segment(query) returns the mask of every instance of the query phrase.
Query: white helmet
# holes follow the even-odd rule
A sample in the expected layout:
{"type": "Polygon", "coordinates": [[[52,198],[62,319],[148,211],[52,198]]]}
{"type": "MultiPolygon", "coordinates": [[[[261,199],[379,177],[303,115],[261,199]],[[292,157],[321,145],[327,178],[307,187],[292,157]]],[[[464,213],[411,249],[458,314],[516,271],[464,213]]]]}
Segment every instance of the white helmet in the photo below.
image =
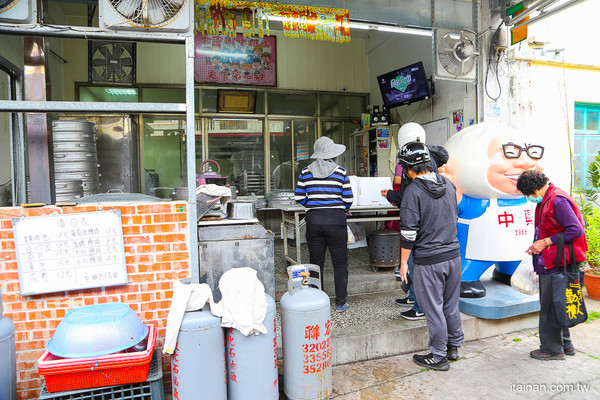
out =
{"type": "Polygon", "coordinates": [[[399,129],[398,134],[398,148],[401,148],[407,143],[415,141],[419,141],[422,143],[426,143],[426,135],[425,131],[421,125],[413,122],[410,122],[405,124],[399,129]]]}

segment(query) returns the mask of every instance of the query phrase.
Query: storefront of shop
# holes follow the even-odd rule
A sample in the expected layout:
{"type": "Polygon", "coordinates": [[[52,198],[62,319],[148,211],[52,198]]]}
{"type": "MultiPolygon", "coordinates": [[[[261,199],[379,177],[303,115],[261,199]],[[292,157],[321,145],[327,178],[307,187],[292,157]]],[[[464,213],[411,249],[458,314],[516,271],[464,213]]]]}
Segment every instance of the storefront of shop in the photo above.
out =
{"type": "MultiPolygon", "coordinates": [[[[437,74],[434,27],[482,32],[490,25],[497,25],[498,10],[504,2],[422,1],[390,7],[386,0],[367,6],[361,2],[332,1],[329,8],[234,1],[206,1],[184,2],[186,10],[163,28],[142,26],[149,21],[122,26],[122,21],[106,14],[119,9],[112,0],[100,0],[100,17],[88,2],[49,2],[42,25],[30,8],[30,17],[10,16],[0,28],[0,253],[0,285],[4,315],[15,322],[18,399],[36,398],[44,382],[35,365],[60,321],[74,307],[113,302],[127,303],[145,322],[158,327],[158,349],[163,345],[174,280],[200,281],[196,189],[198,178],[210,176],[227,183],[239,198],[264,200],[269,194],[293,191],[300,168],[308,164],[315,140],[326,135],[349,149],[338,161],[353,175],[369,175],[368,168],[360,171],[360,149],[356,139],[362,115],[385,103],[376,77],[420,61],[424,65],[431,95],[392,109],[389,122],[399,125],[412,121],[439,127],[446,140],[465,126],[483,121],[485,110],[481,84],[487,50],[480,44],[481,63],[461,79],[430,79],[437,74]],[[33,294],[22,291],[24,268],[14,230],[15,220],[114,211],[120,212],[127,284],[33,294]],[[74,152],[51,140],[54,121],[92,122],[95,138],[81,154],[86,168],[75,177],[64,175],[74,170],[61,171],[55,155],[74,152]],[[84,198],[59,198],[58,182],[65,179],[82,182],[84,198]],[[127,198],[86,204],[85,197],[96,194],[127,194],[148,196],[127,198]],[[87,193],[85,183],[91,173],[98,187],[87,193]],[[215,6],[223,13],[216,18],[215,6]]],[[[264,212],[259,214],[259,224],[277,231],[280,225],[279,211],[270,212],[263,202],[264,212]]],[[[165,389],[170,390],[170,357],[163,356],[165,389]]],[[[379,159],[380,176],[391,176],[387,159],[379,159]]],[[[481,33],[487,40],[492,31],[481,33]]]]}

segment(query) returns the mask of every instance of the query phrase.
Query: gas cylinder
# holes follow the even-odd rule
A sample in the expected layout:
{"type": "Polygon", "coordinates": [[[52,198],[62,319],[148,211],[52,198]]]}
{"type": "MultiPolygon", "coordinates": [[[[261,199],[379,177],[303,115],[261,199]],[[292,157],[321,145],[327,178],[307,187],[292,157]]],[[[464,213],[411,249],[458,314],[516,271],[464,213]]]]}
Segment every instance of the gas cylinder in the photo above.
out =
{"type": "Polygon", "coordinates": [[[16,381],[16,358],[15,335],[15,330],[13,321],[7,317],[3,317],[2,300],[2,293],[0,289],[0,400],[17,400],[16,381]]]}
{"type": "Polygon", "coordinates": [[[332,389],[332,378],[330,338],[331,334],[330,325],[330,299],[320,288],[320,270],[317,265],[307,264],[289,266],[287,270],[289,276],[288,285],[288,291],[282,297],[280,301],[281,309],[281,322],[283,362],[284,391],[289,400],[307,400],[328,399],[332,389]]]}
{"type": "Polygon", "coordinates": [[[185,313],[181,323],[175,351],[171,357],[172,391],[174,400],[227,400],[224,330],[221,326],[221,319],[211,314],[208,304],[203,310],[185,313]]]}
{"type": "Polygon", "coordinates": [[[267,310],[265,318],[262,322],[268,333],[256,335],[252,334],[245,336],[238,330],[233,328],[227,328],[226,353],[227,357],[228,391],[228,400],[279,400],[279,394],[277,360],[276,317],[275,302],[271,296],[265,294],[267,302],[267,310]]]}

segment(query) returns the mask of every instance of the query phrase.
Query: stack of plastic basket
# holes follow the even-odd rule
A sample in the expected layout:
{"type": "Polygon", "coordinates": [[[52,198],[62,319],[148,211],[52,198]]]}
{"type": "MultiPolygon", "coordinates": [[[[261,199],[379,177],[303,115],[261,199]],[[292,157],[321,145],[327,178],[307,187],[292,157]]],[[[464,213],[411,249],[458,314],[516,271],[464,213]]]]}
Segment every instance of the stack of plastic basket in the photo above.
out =
{"type": "MultiPolygon", "coordinates": [[[[120,303],[109,303],[77,308],[70,311],[58,326],[44,353],[38,361],[38,372],[45,377],[46,392],[64,395],[68,391],[77,391],[92,392],[84,389],[100,388],[118,385],[129,385],[147,381],[157,339],[156,327],[143,324],[137,315],[127,305],[120,303]]],[[[104,393],[98,397],[85,397],[85,399],[113,399],[104,393]]],[[[53,397],[53,399],[79,399],[79,397],[68,397],[53,397]]],[[[131,399],[155,399],[151,397],[131,397],[131,399]]],[[[130,399],[122,396],[118,399],[130,399]]]]}

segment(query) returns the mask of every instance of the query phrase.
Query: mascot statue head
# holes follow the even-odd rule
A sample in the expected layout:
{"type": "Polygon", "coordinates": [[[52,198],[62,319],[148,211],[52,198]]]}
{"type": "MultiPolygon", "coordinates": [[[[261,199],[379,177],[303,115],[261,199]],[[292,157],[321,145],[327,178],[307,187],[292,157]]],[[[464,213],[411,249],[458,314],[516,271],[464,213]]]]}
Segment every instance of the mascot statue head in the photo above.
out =
{"type": "Polygon", "coordinates": [[[444,146],[448,151],[450,158],[448,163],[441,172],[453,181],[460,192],[468,196],[476,198],[489,198],[512,199],[522,196],[516,188],[516,181],[522,172],[529,169],[543,170],[540,161],[544,154],[544,147],[527,139],[524,135],[512,128],[499,124],[481,123],[466,128],[457,133],[446,142],[444,146]]]}

